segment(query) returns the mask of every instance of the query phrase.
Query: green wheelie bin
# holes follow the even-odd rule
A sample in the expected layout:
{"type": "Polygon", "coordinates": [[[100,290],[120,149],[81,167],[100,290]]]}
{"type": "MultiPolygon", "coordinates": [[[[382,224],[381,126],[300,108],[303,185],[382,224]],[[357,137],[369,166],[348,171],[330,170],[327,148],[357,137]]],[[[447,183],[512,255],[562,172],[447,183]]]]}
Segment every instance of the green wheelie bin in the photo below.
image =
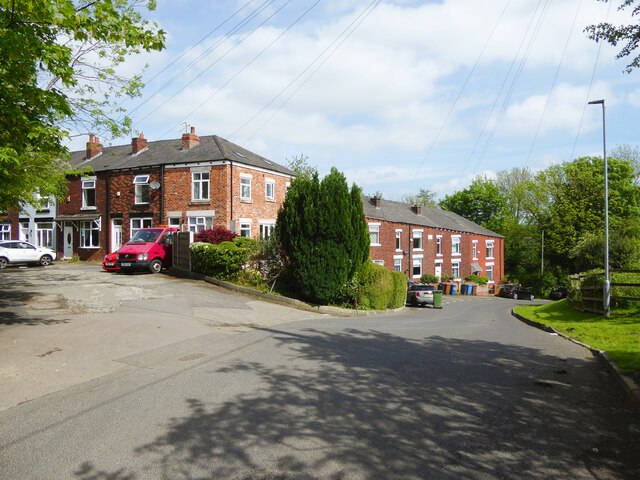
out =
{"type": "Polygon", "coordinates": [[[442,309],[442,290],[435,290],[433,293],[433,308],[440,309],[442,309]]]}

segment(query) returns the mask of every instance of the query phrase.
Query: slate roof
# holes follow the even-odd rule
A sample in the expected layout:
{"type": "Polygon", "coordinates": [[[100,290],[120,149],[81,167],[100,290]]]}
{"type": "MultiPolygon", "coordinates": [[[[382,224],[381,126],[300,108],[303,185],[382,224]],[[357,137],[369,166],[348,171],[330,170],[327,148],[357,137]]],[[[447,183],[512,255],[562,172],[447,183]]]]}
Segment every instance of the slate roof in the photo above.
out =
{"type": "Polygon", "coordinates": [[[86,150],[71,152],[71,164],[76,167],[90,166],[94,172],[178,164],[208,162],[225,160],[240,164],[266,169],[287,175],[296,175],[293,171],[216,135],[199,137],[199,144],[187,150],[182,150],[182,138],[169,140],[149,141],[146,150],[140,152],[136,155],[131,155],[132,149],[131,144],[116,146],[103,147],[102,154],[96,156],[85,162],[86,150]]]}
{"type": "Polygon", "coordinates": [[[420,226],[438,228],[453,231],[497,237],[502,237],[502,236],[471,221],[455,213],[437,208],[431,208],[421,207],[421,214],[416,214],[409,205],[399,202],[380,199],[380,208],[376,208],[369,196],[362,195],[365,215],[367,218],[420,226]]]}

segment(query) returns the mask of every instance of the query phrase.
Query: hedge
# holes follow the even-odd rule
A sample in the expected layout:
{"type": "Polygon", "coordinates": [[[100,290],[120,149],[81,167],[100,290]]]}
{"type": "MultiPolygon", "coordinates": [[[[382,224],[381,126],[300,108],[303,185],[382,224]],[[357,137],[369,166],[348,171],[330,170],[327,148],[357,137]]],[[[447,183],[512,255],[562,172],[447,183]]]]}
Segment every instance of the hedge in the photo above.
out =
{"type": "Polygon", "coordinates": [[[402,272],[392,272],[381,266],[368,261],[361,269],[358,276],[358,304],[359,308],[366,309],[381,310],[399,308],[405,304],[407,287],[407,278],[402,272]]]}

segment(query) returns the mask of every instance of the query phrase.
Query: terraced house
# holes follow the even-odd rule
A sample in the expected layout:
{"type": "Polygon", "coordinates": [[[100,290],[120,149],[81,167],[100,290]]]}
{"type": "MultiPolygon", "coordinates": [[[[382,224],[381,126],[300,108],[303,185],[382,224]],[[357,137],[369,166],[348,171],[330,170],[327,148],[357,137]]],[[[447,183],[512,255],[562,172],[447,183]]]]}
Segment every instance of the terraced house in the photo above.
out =
{"type": "Polygon", "coordinates": [[[116,250],[141,228],[166,225],[196,232],[216,226],[228,228],[242,235],[255,238],[269,236],[274,228],[276,217],[294,173],[289,169],[215,135],[199,137],[192,126],[190,132],[177,139],[148,142],[144,135],[132,139],[131,144],[103,148],[98,138],[91,135],[84,151],[74,152],[70,162],[77,167],[89,167],[93,174],[87,176],[70,178],[67,198],[59,203],[55,222],[62,235],[58,247],[61,258],[70,258],[75,254],[82,260],[99,260],[107,253],[116,250]]]}
{"type": "Polygon", "coordinates": [[[439,209],[408,205],[375,197],[363,196],[364,209],[369,228],[370,238],[370,257],[372,261],[395,271],[403,272],[412,280],[417,280],[424,274],[432,274],[440,277],[445,273],[459,282],[472,273],[488,277],[490,284],[497,284],[504,275],[504,237],[489,230],[452,212],[439,209]]]}

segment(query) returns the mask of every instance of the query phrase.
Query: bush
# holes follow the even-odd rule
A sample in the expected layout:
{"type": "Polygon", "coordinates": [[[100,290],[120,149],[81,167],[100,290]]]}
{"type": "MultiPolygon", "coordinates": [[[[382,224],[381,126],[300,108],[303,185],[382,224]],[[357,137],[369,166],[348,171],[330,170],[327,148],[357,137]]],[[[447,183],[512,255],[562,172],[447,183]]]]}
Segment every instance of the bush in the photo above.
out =
{"type": "Polygon", "coordinates": [[[357,275],[357,297],[356,302],[358,307],[367,310],[371,309],[380,310],[399,308],[405,304],[407,287],[407,278],[402,272],[391,272],[382,266],[368,262],[362,266],[357,275]]]}
{"type": "Polygon", "coordinates": [[[192,271],[223,280],[229,279],[234,274],[240,271],[247,261],[251,252],[251,249],[240,247],[234,242],[230,242],[226,241],[219,244],[201,243],[203,242],[193,243],[190,247],[192,266],[192,271]]]}
{"type": "Polygon", "coordinates": [[[232,282],[238,285],[247,287],[264,292],[268,292],[269,288],[268,284],[263,280],[260,272],[253,269],[247,268],[239,271],[232,275],[230,279],[232,282]]]}
{"type": "Polygon", "coordinates": [[[438,276],[430,274],[423,274],[420,278],[420,283],[432,284],[436,284],[441,280],[438,276]]]}
{"type": "Polygon", "coordinates": [[[480,284],[478,285],[483,285],[487,284],[489,280],[488,277],[473,274],[468,276],[465,279],[465,281],[480,284]]]}
{"type": "Polygon", "coordinates": [[[213,244],[219,244],[225,241],[232,241],[239,236],[235,233],[223,227],[215,227],[211,229],[204,230],[194,235],[194,242],[201,242],[213,244]]]}

